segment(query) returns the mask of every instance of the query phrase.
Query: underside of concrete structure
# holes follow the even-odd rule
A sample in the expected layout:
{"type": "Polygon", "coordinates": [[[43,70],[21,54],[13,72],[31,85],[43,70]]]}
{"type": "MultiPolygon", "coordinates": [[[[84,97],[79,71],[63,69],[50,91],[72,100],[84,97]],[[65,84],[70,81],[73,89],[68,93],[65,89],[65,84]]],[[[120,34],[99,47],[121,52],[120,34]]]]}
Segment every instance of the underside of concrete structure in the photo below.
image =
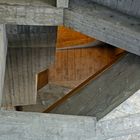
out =
{"type": "Polygon", "coordinates": [[[93,140],[140,140],[140,99],[139,95],[140,83],[140,0],[21,0],[0,0],[0,108],[0,140],[93,140]]]}

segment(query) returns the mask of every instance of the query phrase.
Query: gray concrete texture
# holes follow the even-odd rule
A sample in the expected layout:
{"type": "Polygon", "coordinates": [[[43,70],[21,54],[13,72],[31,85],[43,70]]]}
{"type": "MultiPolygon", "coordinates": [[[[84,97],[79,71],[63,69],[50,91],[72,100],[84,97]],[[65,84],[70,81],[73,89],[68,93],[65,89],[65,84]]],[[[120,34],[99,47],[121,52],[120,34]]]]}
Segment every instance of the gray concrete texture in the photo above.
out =
{"type": "Polygon", "coordinates": [[[6,30],[8,41],[8,47],[17,48],[21,47],[28,48],[39,48],[46,47],[51,48],[49,47],[55,48],[56,44],[57,32],[57,26],[40,26],[22,25],[6,25],[6,30]]]}
{"type": "Polygon", "coordinates": [[[6,59],[7,49],[7,39],[6,34],[5,25],[0,25],[0,107],[1,105],[3,90],[4,82],[5,68],[6,59]]]}
{"type": "Polygon", "coordinates": [[[114,109],[101,120],[104,120],[113,119],[122,117],[138,113],[140,113],[140,90],[139,90],[130,97],[125,101],[119,105],[119,106],[114,109]]]}
{"type": "Polygon", "coordinates": [[[140,55],[140,29],[139,22],[140,24],[140,19],[135,18],[128,16],[124,14],[97,4],[95,3],[90,0],[71,0],[69,5],[69,9],[65,9],[64,20],[64,25],[68,27],[70,27],[78,31],[95,38],[102,41],[123,49],[124,49],[135,54],[140,55]]]}
{"type": "Polygon", "coordinates": [[[99,4],[101,4],[110,8],[114,10],[118,10],[118,11],[122,12],[131,16],[136,16],[134,17],[140,18],[140,1],[138,0],[90,0],[96,2],[99,4]]]}
{"type": "Polygon", "coordinates": [[[10,24],[27,25],[40,25],[53,26],[62,25],[63,23],[63,8],[56,8],[54,5],[55,2],[50,0],[44,1],[46,0],[33,0],[29,1],[25,0],[20,1],[16,0],[0,0],[0,23],[3,24],[10,24]]]}
{"type": "Polygon", "coordinates": [[[61,115],[59,115],[41,114],[37,113],[18,113],[13,111],[11,112],[5,111],[7,112],[1,111],[0,112],[0,140],[92,140],[92,139],[95,135],[95,122],[96,124],[95,118],[89,117],[65,116],[61,115]]]}
{"type": "Polygon", "coordinates": [[[5,77],[4,90],[2,102],[2,107],[25,105],[36,104],[37,92],[37,74],[42,71],[47,69],[48,67],[54,63],[55,59],[55,49],[57,32],[57,28],[56,26],[52,27],[28,26],[7,26],[8,48],[6,67],[6,73],[5,77]],[[37,34],[39,31],[39,35],[37,34]]]}
{"type": "Polygon", "coordinates": [[[77,116],[61,115],[51,114],[31,113],[27,113],[11,111],[0,111],[0,140],[54,140],[127,140],[125,139],[132,140],[139,140],[140,136],[139,137],[140,131],[140,114],[137,114],[124,117],[120,118],[97,122],[95,118],[91,117],[77,116]]]}

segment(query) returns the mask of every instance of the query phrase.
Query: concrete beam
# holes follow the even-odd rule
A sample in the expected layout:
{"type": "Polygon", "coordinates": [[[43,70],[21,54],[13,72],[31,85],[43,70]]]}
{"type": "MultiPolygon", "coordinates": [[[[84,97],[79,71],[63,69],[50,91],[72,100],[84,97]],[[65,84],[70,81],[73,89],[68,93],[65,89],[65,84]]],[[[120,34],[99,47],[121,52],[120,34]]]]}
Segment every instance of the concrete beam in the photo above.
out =
{"type": "Polygon", "coordinates": [[[64,23],[65,25],[85,34],[107,43],[126,50],[135,54],[140,55],[140,25],[139,27],[140,20],[126,15],[116,11],[110,9],[99,5],[95,3],[90,0],[71,0],[70,3],[69,9],[65,9],[64,20],[65,18],[64,23]]]}
{"type": "Polygon", "coordinates": [[[5,69],[6,60],[7,48],[7,40],[6,36],[5,25],[0,25],[0,107],[1,105],[3,90],[4,83],[5,69]]]}
{"type": "Polygon", "coordinates": [[[127,0],[129,1],[123,0],[90,0],[95,2],[97,2],[95,3],[101,4],[110,8],[114,10],[116,10],[129,15],[132,16],[136,16],[134,17],[140,18],[140,7],[139,9],[140,1],[138,0],[127,0]]]}
{"type": "Polygon", "coordinates": [[[25,0],[19,1],[15,0],[9,1],[11,0],[1,0],[0,3],[0,23],[3,24],[10,24],[27,25],[40,25],[53,26],[62,25],[63,23],[63,9],[61,8],[56,8],[53,4],[54,2],[50,0],[44,1],[36,0],[32,0],[29,2],[28,2],[25,0]]]}
{"type": "Polygon", "coordinates": [[[131,116],[127,116],[122,118],[113,119],[106,121],[101,121],[97,122],[95,118],[91,117],[78,116],[60,115],[52,114],[30,113],[24,113],[12,111],[0,111],[0,140],[24,140],[28,139],[33,140],[40,140],[38,139],[45,140],[78,140],[123,140],[126,138],[133,138],[133,140],[139,140],[140,128],[140,114],[136,114],[131,116]]]}
{"type": "Polygon", "coordinates": [[[99,76],[89,81],[82,87],[77,90],[73,90],[76,94],[73,96],[71,96],[66,100],[54,107],[51,111],[52,113],[63,114],[82,115],[98,117],[96,118],[99,119],[103,117],[107,114],[117,106],[128,98],[132,95],[139,89],[140,77],[140,70],[139,72],[140,66],[140,57],[132,54],[127,54],[127,55],[123,57],[120,61],[115,64],[99,76]]]}
{"type": "Polygon", "coordinates": [[[95,118],[91,117],[70,116],[56,115],[33,113],[22,113],[16,112],[0,111],[0,140],[30,140],[79,140],[92,140],[92,139],[95,135],[95,125],[96,121],[95,118]]]}

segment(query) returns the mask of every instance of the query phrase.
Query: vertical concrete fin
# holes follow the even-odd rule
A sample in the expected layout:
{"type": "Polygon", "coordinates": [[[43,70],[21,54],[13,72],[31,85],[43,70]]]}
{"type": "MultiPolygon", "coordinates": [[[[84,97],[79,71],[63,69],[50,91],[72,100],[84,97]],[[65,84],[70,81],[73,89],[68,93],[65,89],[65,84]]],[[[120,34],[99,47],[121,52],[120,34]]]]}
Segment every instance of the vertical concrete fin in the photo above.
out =
{"type": "Polygon", "coordinates": [[[7,48],[7,40],[6,36],[5,25],[2,25],[1,23],[0,28],[0,107],[1,105],[3,90],[4,83],[5,69],[6,60],[7,48]]]}

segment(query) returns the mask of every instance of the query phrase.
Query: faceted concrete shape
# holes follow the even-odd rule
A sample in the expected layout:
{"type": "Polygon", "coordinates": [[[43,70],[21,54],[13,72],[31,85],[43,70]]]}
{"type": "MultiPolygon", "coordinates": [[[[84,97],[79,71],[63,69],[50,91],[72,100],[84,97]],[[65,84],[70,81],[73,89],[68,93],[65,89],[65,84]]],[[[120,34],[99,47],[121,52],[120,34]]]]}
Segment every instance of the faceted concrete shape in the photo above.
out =
{"type": "Polygon", "coordinates": [[[122,103],[108,114],[101,120],[104,120],[113,119],[122,117],[138,113],[140,113],[140,90],[139,90],[130,97],[125,101],[122,103]]]}
{"type": "Polygon", "coordinates": [[[41,113],[45,111],[46,109],[47,108],[53,104],[55,102],[67,94],[67,93],[72,89],[61,86],[58,86],[53,84],[47,84],[46,86],[39,90],[38,89],[37,99],[37,103],[34,105],[32,105],[22,106],[22,111],[27,112],[39,112],[41,113]]]}
{"type": "Polygon", "coordinates": [[[11,47],[8,48],[7,57],[6,71],[4,87],[3,101],[2,106],[10,106],[25,105],[36,104],[37,90],[37,74],[42,71],[48,68],[54,61],[54,56],[55,52],[53,47],[41,48],[9,48],[11,47]]]}
{"type": "Polygon", "coordinates": [[[96,126],[97,133],[95,134],[99,137],[98,138],[97,140],[101,138],[101,140],[102,140],[103,137],[106,140],[127,140],[128,137],[128,140],[138,140],[140,132],[140,114],[132,114],[134,115],[129,115],[127,116],[114,119],[107,120],[103,121],[99,121],[96,126]],[[136,139],[131,139],[134,138],[136,139]],[[119,138],[116,138],[117,137],[119,138]]]}
{"type": "Polygon", "coordinates": [[[62,25],[63,23],[63,9],[61,8],[57,8],[54,6],[56,2],[53,0],[33,0],[29,1],[25,0],[20,1],[16,0],[0,0],[0,23],[12,24],[25,25],[44,25],[53,26],[62,25]]]}
{"type": "Polygon", "coordinates": [[[140,55],[140,29],[139,22],[140,24],[140,19],[135,18],[128,16],[124,14],[99,5],[95,3],[90,0],[71,0],[70,3],[69,9],[65,9],[64,20],[64,25],[72,28],[78,31],[102,41],[123,49],[124,49],[135,54],[140,55]]]}
{"type": "Polygon", "coordinates": [[[37,74],[42,71],[47,69],[48,67],[54,63],[55,57],[55,47],[56,43],[57,27],[49,27],[27,26],[8,26],[7,35],[9,40],[8,45],[8,52],[7,57],[6,72],[4,88],[3,102],[2,105],[3,107],[12,106],[25,105],[36,104],[37,92],[37,74]]]}
{"type": "Polygon", "coordinates": [[[73,94],[75,95],[69,97],[68,99],[63,101],[59,104],[50,110],[52,113],[63,114],[81,115],[86,116],[84,115],[90,116],[94,116],[98,118],[96,119],[99,119],[103,117],[128,98],[132,95],[139,89],[140,77],[140,70],[139,72],[140,66],[140,57],[133,54],[127,54],[127,55],[123,57],[120,61],[114,64],[107,70],[103,73],[97,77],[88,81],[83,87],[73,92],[77,92],[77,94],[73,94]]]}
{"type": "Polygon", "coordinates": [[[6,61],[7,47],[7,40],[6,36],[5,25],[0,25],[0,107],[1,105],[3,90],[4,82],[5,68],[6,61]]]}
{"type": "Polygon", "coordinates": [[[91,117],[70,116],[56,115],[33,113],[22,113],[16,112],[0,111],[0,140],[92,140],[95,136],[95,126],[96,122],[95,118],[91,117]]]}
{"type": "Polygon", "coordinates": [[[140,1],[138,0],[90,0],[96,2],[99,4],[101,4],[110,8],[114,10],[118,10],[119,11],[127,14],[131,16],[134,16],[140,18],[140,7],[139,9],[140,5],[140,1]]]}

